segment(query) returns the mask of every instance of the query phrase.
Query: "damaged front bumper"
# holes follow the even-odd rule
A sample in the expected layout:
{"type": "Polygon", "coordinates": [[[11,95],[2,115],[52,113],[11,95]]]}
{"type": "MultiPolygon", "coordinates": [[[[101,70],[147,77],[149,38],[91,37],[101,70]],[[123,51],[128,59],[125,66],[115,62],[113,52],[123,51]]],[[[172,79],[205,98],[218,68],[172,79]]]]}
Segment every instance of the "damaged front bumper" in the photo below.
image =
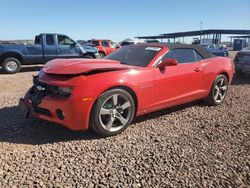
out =
{"type": "Polygon", "coordinates": [[[93,105],[93,101],[86,101],[81,98],[77,98],[71,97],[65,98],[53,95],[48,95],[47,88],[50,88],[49,90],[51,94],[52,85],[44,85],[46,83],[41,83],[42,85],[38,85],[37,80],[35,80],[34,85],[26,94],[24,98],[20,98],[19,102],[19,106],[23,113],[25,118],[32,116],[49,121],[53,122],[58,123],[72,130],[84,130],[88,129],[88,119],[92,105],[93,105]],[[43,88],[44,87],[46,88],[44,91],[43,88]],[[41,90],[37,90],[38,87],[41,90]],[[41,86],[40,88],[37,86],[41,86]]]}

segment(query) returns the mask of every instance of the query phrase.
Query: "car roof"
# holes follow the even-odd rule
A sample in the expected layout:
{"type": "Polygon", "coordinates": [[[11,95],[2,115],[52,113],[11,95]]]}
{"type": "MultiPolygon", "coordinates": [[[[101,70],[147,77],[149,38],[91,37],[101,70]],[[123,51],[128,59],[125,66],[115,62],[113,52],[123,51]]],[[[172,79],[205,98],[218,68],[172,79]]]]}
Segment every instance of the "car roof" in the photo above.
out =
{"type": "Polygon", "coordinates": [[[91,39],[91,41],[110,41],[112,40],[106,39],[91,39]]]}
{"type": "Polygon", "coordinates": [[[192,49],[198,52],[202,57],[206,59],[209,58],[214,57],[214,55],[208,51],[208,50],[203,47],[199,45],[188,44],[174,43],[145,43],[141,44],[136,44],[142,46],[147,46],[151,47],[149,46],[166,47],[170,49],[170,50],[175,49],[192,49]]]}

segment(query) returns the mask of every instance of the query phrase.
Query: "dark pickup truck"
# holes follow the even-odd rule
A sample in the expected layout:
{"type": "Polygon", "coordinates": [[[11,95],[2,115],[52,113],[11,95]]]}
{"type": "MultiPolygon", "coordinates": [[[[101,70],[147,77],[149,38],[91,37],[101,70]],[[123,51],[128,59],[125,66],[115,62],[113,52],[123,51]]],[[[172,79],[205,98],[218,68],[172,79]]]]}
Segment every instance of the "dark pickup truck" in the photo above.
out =
{"type": "Polygon", "coordinates": [[[45,33],[39,35],[35,37],[35,45],[13,44],[4,44],[0,45],[0,65],[5,73],[16,73],[21,69],[21,65],[43,64],[49,61],[56,58],[91,58],[89,57],[95,58],[95,54],[90,54],[80,45],[73,40],[68,37],[68,36],[60,34],[53,34],[45,33]]]}

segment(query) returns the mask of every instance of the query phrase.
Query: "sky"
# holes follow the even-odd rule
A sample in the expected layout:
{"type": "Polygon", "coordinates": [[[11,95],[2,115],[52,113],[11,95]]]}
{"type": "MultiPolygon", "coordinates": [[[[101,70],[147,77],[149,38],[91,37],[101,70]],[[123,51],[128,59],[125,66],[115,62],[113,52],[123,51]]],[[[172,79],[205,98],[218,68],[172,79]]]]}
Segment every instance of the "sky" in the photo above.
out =
{"type": "Polygon", "coordinates": [[[131,38],[136,36],[155,35],[164,33],[196,30],[200,30],[200,23],[203,22],[203,29],[250,29],[250,0],[104,0],[24,0],[1,0],[0,5],[0,40],[25,39],[33,39],[36,34],[43,33],[60,33],[65,34],[76,40],[81,39],[101,38],[110,39],[119,42],[126,38],[131,38]]]}

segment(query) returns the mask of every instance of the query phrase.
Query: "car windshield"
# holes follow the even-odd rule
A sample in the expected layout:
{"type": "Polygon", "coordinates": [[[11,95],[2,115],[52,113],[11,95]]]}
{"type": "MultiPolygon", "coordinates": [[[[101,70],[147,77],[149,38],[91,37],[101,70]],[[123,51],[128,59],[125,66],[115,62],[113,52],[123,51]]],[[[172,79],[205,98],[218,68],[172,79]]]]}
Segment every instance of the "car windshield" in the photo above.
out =
{"type": "Polygon", "coordinates": [[[125,64],[135,66],[146,67],[151,61],[158,53],[162,48],[160,47],[141,46],[140,46],[125,46],[120,49],[105,57],[104,59],[106,59],[120,61],[121,64],[125,64]]]}

